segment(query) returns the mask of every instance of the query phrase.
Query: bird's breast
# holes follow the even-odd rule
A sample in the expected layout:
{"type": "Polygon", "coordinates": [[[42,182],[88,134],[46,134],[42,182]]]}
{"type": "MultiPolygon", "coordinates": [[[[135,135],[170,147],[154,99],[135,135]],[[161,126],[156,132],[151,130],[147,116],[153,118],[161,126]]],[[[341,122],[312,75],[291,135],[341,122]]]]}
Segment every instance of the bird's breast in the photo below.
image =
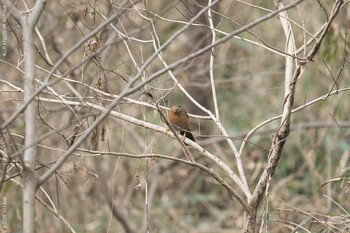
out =
{"type": "Polygon", "coordinates": [[[186,114],[176,113],[169,111],[168,115],[169,121],[171,124],[179,128],[185,129],[187,130],[189,126],[188,123],[188,119],[186,114]]]}

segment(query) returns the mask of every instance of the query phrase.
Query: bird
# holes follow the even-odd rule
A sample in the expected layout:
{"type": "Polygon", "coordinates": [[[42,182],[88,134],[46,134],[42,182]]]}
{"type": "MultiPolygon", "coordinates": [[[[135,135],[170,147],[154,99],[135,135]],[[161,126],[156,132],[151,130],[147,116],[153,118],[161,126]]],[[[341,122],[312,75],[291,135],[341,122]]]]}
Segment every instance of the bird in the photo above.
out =
{"type": "Polygon", "coordinates": [[[179,104],[175,104],[169,111],[168,109],[168,119],[171,124],[175,129],[180,131],[180,134],[195,142],[195,140],[189,128],[189,118],[187,113],[179,104]]]}

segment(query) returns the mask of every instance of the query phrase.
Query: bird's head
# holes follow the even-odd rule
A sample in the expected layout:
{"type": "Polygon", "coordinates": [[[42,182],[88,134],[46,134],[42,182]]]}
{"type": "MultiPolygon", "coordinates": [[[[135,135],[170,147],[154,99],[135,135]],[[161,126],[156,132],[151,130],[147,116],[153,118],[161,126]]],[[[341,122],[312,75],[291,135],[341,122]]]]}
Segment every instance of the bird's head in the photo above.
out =
{"type": "Polygon", "coordinates": [[[175,105],[170,109],[175,113],[178,113],[182,111],[183,110],[181,106],[177,104],[175,105]]]}

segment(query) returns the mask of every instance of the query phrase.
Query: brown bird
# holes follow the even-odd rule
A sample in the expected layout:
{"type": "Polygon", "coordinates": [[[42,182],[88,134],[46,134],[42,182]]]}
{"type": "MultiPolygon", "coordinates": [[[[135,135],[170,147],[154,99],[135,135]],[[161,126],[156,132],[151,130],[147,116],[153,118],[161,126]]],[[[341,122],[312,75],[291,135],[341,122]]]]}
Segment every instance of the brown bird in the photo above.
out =
{"type": "Polygon", "coordinates": [[[189,128],[189,118],[187,113],[180,105],[176,104],[168,112],[168,119],[169,121],[175,129],[176,130],[180,130],[180,134],[183,135],[191,140],[195,142],[195,140],[189,128]]]}

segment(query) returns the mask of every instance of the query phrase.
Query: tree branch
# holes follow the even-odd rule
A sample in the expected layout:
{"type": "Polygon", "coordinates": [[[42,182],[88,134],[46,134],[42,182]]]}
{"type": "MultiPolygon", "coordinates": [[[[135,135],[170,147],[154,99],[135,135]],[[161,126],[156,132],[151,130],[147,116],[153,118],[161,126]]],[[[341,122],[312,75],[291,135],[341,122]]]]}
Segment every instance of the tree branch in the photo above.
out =
{"type": "Polygon", "coordinates": [[[286,96],[284,100],[283,111],[280,128],[274,136],[269,157],[268,165],[266,167],[253,193],[252,198],[249,203],[249,207],[253,209],[257,207],[265,190],[267,184],[273,175],[277,167],[277,165],[281,157],[283,148],[290,131],[290,119],[292,112],[292,108],[294,101],[294,97],[296,85],[298,79],[302,75],[304,67],[307,61],[311,61],[318,51],[323,40],[323,39],[327,33],[329,28],[339,11],[342,6],[343,2],[342,0],[337,0],[333,7],[332,13],[329,20],[320,37],[316,42],[312,49],[308,55],[305,63],[303,62],[298,64],[295,72],[289,86],[289,95],[286,96]]]}

